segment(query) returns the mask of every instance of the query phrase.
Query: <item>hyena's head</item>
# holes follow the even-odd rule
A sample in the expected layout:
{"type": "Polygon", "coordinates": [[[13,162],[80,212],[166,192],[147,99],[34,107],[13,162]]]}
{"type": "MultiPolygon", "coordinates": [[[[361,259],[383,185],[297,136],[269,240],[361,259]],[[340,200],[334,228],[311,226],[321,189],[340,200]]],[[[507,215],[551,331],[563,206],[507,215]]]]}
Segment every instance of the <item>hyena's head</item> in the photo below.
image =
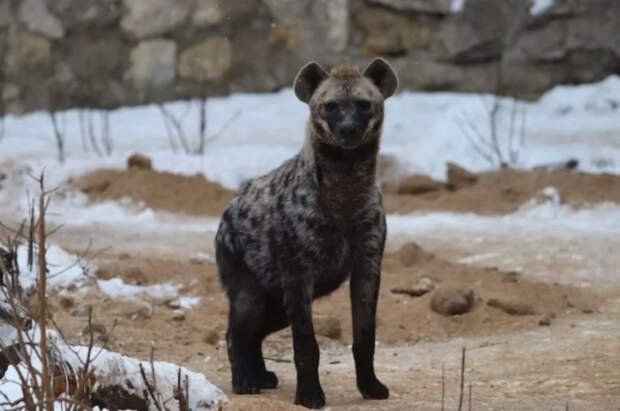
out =
{"type": "Polygon", "coordinates": [[[325,144],[346,149],[354,149],[378,139],[381,133],[384,113],[384,100],[394,94],[398,85],[397,76],[390,64],[382,58],[375,58],[361,73],[357,68],[347,65],[341,65],[334,68],[328,73],[317,62],[310,62],[303,67],[296,77],[294,84],[295,93],[298,98],[309,105],[311,112],[310,126],[314,132],[313,136],[325,144]]]}

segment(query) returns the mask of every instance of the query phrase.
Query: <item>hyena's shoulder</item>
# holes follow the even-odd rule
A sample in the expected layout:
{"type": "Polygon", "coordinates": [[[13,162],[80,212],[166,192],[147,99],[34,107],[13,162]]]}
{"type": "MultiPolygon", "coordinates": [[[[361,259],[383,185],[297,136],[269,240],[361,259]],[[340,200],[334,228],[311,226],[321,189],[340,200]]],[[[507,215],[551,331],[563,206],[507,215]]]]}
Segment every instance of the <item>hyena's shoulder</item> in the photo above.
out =
{"type": "Polygon", "coordinates": [[[245,232],[253,236],[257,235],[257,230],[266,230],[273,225],[285,214],[295,213],[290,206],[293,199],[298,200],[297,193],[304,193],[309,192],[307,177],[308,172],[300,168],[302,164],[298,155],[284,162],[281,166],[262,176],[243,182],[234,198],[230,202],[222,217],[223,228],[234,228],[235,232],[245,232]]]}

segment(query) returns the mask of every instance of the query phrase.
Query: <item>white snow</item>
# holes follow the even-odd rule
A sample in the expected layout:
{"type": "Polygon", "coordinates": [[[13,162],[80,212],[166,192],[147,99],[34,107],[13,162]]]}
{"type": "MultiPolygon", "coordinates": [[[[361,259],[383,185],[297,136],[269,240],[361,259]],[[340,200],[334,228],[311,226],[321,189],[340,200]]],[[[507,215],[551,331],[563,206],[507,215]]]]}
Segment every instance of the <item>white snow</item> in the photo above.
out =
{"type": "Polygon", "coordinates": [[[181,308],[190,309],[197,305],[201,302],[201,298],[200,297],[192,296],[183,296],[178,299],[179,307],[181,308]]]}
{"type": "Polygon", "coordinates": [[[452,13],[456,13],[461,12],[467,0],[452,0],[451,3],[450,10],[452,13]]]}
{"type": "Polygon", "coordinates": [[[142,294],[146,294],[152,297],[161,299],[177,297],[182,285],[169,282],[168,283],[149,285],[145,286],[129,284],[126,283],[119,277],[105,280],[97,279],[97,285],[100,291],[113,298],[132,297],[142,294]]]}
{"type": "MultiPolygon", "coordinates": [[[[151,368],[150,363],[105,350],[95,346],[92,352],[90,369],[94,371],[96,383],[93,388],[94,392],[101,387],[110,386],[121,386],[127,391],[141,397],[146,387],[140,371],[140,365],[144,368],[147,377],[152,385],[151,368]]],[[[173,397],[173,390],[177,383],[177,374],[180,367],[182,379],[188,378],[188,388],[189,408],[196,410],[209,410],[218,409],[218,404],[228,401],[226,395],[201,374],[167,362],[155,361],[153,365],[155,376],[155,386],[165,400],[173,397]]],[[[82,367],[88,355],[88,347],[82,346],[68,346],[55,331],[48,331],[49,347],[53,357],[66,366],[75,369],[82,367]]],[[[4,394],[1,401],[15,401],[22,397],[22,388],[17,371],[14,366],[9,366],[5,375],[0,381],[0,393],[4,394]]],[[[28,347],[29,355],[36,370],[41,370],[41,365],[34,347],[28,347]]],[[[38,328],[29,334],[34,342],[38,343],[38,328]]],[[[17,366],[24,375],[29,375],[23,362],[17,366]]],[[[55,406],[58,411],[66,408],[60,403],[55,406]]],[[[177,404],[174,402],[168,402],[169,407],[177,404]]]]}
{"type": "Polygon", "coordinates": [[[620,232],[620,206],[612,203],[602,203],[593,207],[575,210],[571,206],[561,203],[557,191],[551,187],[547,187],[543,192],[547,197],[546,201],[540,202],[533,200],[525,204],[514,213],[501,216],[484,216],[471,213],[438,212],[428,213],[413,213],[405,215],[388,215],[387,219],[388,231],[392,236],[399,236],[411,238],[434,230],[449,229],[486,231],[490,232],[499,230],[507,232],[518,230],[552,230],[557,229],[590,235],[597,235],[610,236],[620,232]]]}
{"type": "MultiPolygon", "coordinates": [[[[296,99],[291,89],[270,94],[240,94],[210,99],[208,104],[209,138],[204,155],[173,154],[160,112],[153,105],[112,110],[110,114],[111,134],[114,144],[113,155],[100,158],[82,148],[78,110],[69,110],[61,114],[65,124],[67,160],[64,164],[57,163],[50,122],[46,114],[38,112],[19,117],[7,116],[5,120],[6,137],[0,142],[0,161],[28,167],[21,174],[26,187],[33,187],[26,171],[36,175],[45,168],[49,188],[58,185],[68,177],[101,167],[122,168],[128,156],[134,152],[140,152],[150,156],[156,169],[191,175],[199,172],[227,187],[235,188],[244,180],[266,172],[297,152],[302,144],[308,108],[296,99]],[[235,113],[241,113],[230,125],[219,132],[235,113]]],[[[526,168],[573,158],[579,160],[579,169],[588,172],[620,172],[620,108],[616,97],[620,94],[620,76],[611,76],[602,82],[577,86],[557,86],[535,102],[521,102],[526,122],[525,145],[521,150],[517,166],[526,168]]],[[[459,121],[467,120],[484,134],[489,134],[489,106],[492,96],[475,94],[403,92],[386,101],[386,116],[382,152],[397,155],[402,161],[407,171],[424,173],[439,179],[445,179],[445,162],[452,161],[476,172],[495,167],[479,155],[464,135],[459,121]]],[[[196,102],[172,102],[166,106],[182,123],[188,140],[195,143],[198,112],[196,102]]],[[[500,134],[508,134],[512,101],[503,98],[498,119],[500,134]]],[[[16,193],[0,193],[0,207],[16,197],[16,193]]]]}
{"type": "MultiPolygon", "coordinates": [[[[47,276],[47,287],[54,289],[65,288],[71,284],[79,285],[79,283],[87,279],[88,273],[93,267],[91,263],[67,252],[55,245],[49,245],[47,249],[46,256],[47,267],[49,272],[47,276]]],[[[35,254],[32,269],[28,269],[28,247],[23,245],[18,247],[18,264],[20,271],[19,280],[23,290],[28,294],[35,291],[38,275],[38,266],[37,255],[38,251],[35,245],[35,254]]]]}
{"type": "MultiPolygon", "coordinates": [[[[308,108],[298,101],[290,89],[270,94],[238,94],[208,100],[209,138],[204,156],[173,153],[158,108],[152,105],[110,111],[111,133],[115,148],[111,156],[99,157],[82,148],[77,109],[61,113],[66,133],[67,160],[61,164],[56,160],[50,122],[45,113],[34,113],[19,117],[7,116],[5,125],[6,135],[0,142],[0,172],[6,174],[0,193],[0,221],[27,214],[28,200],[38,193],[35,181],[28,175],[37,175],[44,169],[48,188],[60,186],[69,178],[97,168],[124,168],[127,157],[137,151],[152,158],[155,169],[190,175],[201,172],[208,178],[234,189],[244,180],[263,173],[277,166],[301,148],[308,108]],[[228,127],[224,127],[236,113],[241,113],[228,127]]],[[[518,102],[526,125],[524,139],[516,167],[525,168],[564,162],[569,159],[579,160],[579,171],[620,173],[620,76],[611,76],[598,83],[575,86],[557,86],[534,102],[518,102]]],[[[483,158],[462,133],[462,121],[472,124],[482,135],[489,135],[489,108],[494,96],[462,93],[430,93],[402,92],[387,101],[382,153],[396,156],[402,173],[423,173],[440,180],[445,179],[445,164],[450,160],[475,172],[498,167],[483,158]]],[[[612,229],[618,229],[619,207],[607,203],[588,209],[574,210],[551,199],[547,203],[527,205],[516,213],[502,217],[488,217],[447,213],[388,217],[390,237],[405,235],[411,238],[416,232],[470,227],[488,230],[502,226],[507,230],[528,227],[544,230],[549,226],[586,233],[608,235],[612,229]]],[[[217,228],[218,218],[181,216],[157,211],[126,201],[90,204],[85,195],[60,189],[51,205],[48,221],[95,231],[104,226],[147,234],[177,232],[211,235],[217,228]]],[[[178,117],[190,142],[196,143],[197,102],[173,102],[165,106],[178,117]]],[[[510,125],[513,100],[501,98],[498,125],[500,137],[505,137],[510,125]]],[[[120,285],[113,281],[102,286],[111,289],[120,285]]]]}
{"type": "Polygon", "coordinates": [[[530,14],[535,16],[543,13],[554,5],[554,0],[533,0],[530,9],[530,14]]]}

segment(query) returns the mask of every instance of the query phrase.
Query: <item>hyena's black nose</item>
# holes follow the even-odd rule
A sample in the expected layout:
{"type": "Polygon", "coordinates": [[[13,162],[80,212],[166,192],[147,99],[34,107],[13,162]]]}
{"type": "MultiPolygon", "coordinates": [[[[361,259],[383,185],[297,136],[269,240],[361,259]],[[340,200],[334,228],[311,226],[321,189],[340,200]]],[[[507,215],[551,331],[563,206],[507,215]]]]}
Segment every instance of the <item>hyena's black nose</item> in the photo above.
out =
{"type": "Polygon", "coordinates": [[[338,125],[337,130],[338,134],[342,136],[343,137],[353,137],[356,135],[357,127],[356,123],[353,121],[349,120],[345,120],[338,125]]]}

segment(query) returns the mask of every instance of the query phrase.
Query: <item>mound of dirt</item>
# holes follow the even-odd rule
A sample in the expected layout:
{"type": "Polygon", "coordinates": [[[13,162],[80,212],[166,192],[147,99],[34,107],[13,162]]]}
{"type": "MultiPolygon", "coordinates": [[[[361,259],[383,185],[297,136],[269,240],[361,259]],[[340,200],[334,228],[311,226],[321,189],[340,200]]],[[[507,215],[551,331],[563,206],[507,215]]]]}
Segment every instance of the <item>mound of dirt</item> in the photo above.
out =
{"type": "Polygon", "coordinates": [[[91,201],[118,200],[125,198],[129,198],[136,203],[144,205],[152,209],[194,215],[220,215],[224,208],[234,195],[232,191],[228,190],[217,183],[209,181],[201,174],[189,176],[132,167],[127,170],[113,170],[101,169],[85,175],[76,180],[72,181],[73,185],[88,195],[91,201]]]}
{"type": "Polygon", "coordinates": [[[549,186],[556,188],[562,202],[578,208],[606,201],[620,203],[620,176],[609,174],[596,175],[577,172],[565,169],[556,169],[552,170],[538,169],[529,171],[506,168],[494,171],[478,174],[475,180],[469,179],[468,184],[457,186],[450,190],[452,186],[414,195],[400,193],[396,190],[386,190],[384,197],[384,205],[388,213],[398,213],[402,214],[417,211],[436,211],[469,212],[488,215],[507,214],[515,211],[525,203],[539,195],[543,189],[549,186]]]}
{"type": "MultiPolygon", "coordinates": [[[[387,212],[403,214],[418,211],[436,211],[469,212],[486,215],[510,214],[532,199],[540,196],[543,189],[550,186],[557,189],[562,202],[578,208],[606,201],[620,203],[620,176],[609,174],[598,175],[581,173],[566,169],[538,169],[527,171],[507,168],[475,175],[452,165],[453,180],[459,180],[458,184],[445,184],[434,181],[425,176],[410,176],[384,184],[384,205],[387,212]]],[[[189,176],[132,167],[127,170],[97,170],[72,182],[74,186],[87,193],[92,201],[119,200],[126,197],[153,209],[193,215],[220,215],[235,193],[209,180],[200,174],[189,176]]]]}

